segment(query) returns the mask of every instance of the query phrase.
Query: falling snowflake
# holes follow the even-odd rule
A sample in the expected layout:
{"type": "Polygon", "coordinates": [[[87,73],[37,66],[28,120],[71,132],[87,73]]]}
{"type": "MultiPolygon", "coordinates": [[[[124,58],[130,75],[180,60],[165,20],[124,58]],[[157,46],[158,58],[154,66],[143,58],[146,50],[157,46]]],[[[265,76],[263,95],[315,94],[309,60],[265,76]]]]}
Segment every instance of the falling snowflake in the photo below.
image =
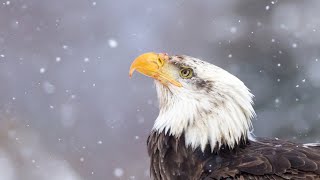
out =
{"type": "Polygon", "coordinates": [[[90,60],[87,56],[85,59],[84,57],[84,62],[89,62],[90,60]]]}
{"type": "Polygon", "coordinates": [[[118,42],[117,41],[113,39],[109,39],[108,42],[110,48],[116,48],[118,46],[118,42]]]}
{"type": "Polygon", "coordinates": [[[46,69],[44,68],[40,68],[40,70],[39,70],[41,74],[45,73],[46,71],[46,69]]]}
{"type": "Polygon", "coordinates": [[[122,177],[124,173],[123,169],[121,168],[115,168],[114,171],[114,176],[118,177],[122,177]]]}
{"type": "Polygon", "coordinates": [[[292,46],[293,48],[297,48],[297,44],[295,43],[293,43],[292,46]]]}
{"type": "Polygon", "coordinates": [[[237,32],[237,28],[235,27],[231,27],[230,30],[231,33],[233,34],[237,32]]]}
{"type": "Polygon", "coordinates": [[[257,22],[257,26],[259,27],[263,25],[262,24],[261,22],[257,22]]]}

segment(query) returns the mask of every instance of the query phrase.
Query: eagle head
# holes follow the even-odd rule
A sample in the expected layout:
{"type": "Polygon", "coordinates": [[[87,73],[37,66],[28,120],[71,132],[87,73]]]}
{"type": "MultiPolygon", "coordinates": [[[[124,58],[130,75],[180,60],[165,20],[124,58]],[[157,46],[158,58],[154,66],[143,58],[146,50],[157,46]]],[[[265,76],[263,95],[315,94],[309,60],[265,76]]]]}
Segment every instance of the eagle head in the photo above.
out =
{"type": "Polygon", "coordinates": [[[232,149],[243,140],[247,140],[252,125],[251,120],[255,115],[252,98],[253,96],[241,80],[221,68],[196,58],[183,55],[175,55],[171,56],[167,54],[150,52],[141,55],[134,60],[130,68],[130,78],[135,70],[147,76],[152,77],[155,81],[159,102],[159,114],[153,126],[153,130],[171,135],[178,138],[184,136],[186,146],[190,146],[194,149],[200,147],[203,152],[208,143],[212,149],[219,148],[223,145],[232,149]]]}

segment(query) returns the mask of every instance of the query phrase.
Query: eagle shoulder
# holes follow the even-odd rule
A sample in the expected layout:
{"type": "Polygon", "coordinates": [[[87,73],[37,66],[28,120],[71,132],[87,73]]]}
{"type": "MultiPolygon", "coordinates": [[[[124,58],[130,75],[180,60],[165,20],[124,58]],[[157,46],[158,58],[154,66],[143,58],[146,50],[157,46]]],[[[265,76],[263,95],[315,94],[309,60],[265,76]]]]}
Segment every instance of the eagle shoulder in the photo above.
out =
{"type": "Polygon", "coordinates": [[[154,180],[175,180],[222,179],[320,179],[320,148],[316,146],[305,146],[285,141],[270,139],[257,139],[257,141],[250,141],[244,145],[238,147],[232,150],[222,147],[218,152],[213,152],[208,148],[203,152],[199,149],[193,150],[189,147],[185,147],[185,141],[183,136],[178,138],[164,133],[152,132],[149,137],[147,142],[148,146],[148,151],[150,158],[150,173],[154,180]]]}
{"type": "Polygon", "coordinates": [[[206,163],[204,172],[201,176],[202,179],[210,178],[213,179],[222,179],[226,178],[245,179],[320,179],[320,151],[319,147],[305,146],[286,141],[271,139],[264,139],[260,138],[254,142],[252,141],[243,148],[238,148],[235,152],[231,151],[232,152],[221,151],[218,156],[223,160],[222,165],[220,162],[220,168],[211,169],[207,166],[215,166],[217,163],[214,156],[210,157],[206,163]]]}

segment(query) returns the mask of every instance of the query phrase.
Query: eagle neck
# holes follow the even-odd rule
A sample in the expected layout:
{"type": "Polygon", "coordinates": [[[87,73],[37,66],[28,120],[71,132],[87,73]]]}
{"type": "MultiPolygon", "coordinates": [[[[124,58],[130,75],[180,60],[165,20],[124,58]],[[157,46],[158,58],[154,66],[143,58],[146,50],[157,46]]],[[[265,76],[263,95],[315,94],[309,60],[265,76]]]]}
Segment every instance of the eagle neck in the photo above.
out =
{"type": "Polygon", "coordinates": [[[210,92],[205,94],[198,92],[181,92],[181,90],[170,87],[166,87],[156,81],[156,87],[159,100],[160,108],[159,114],[153,126],[153,130],[177,138],[184,137],[185,145],[193,149],[200,148],[203,152],[209,143],[212,152],[225,146],[229,149],[233,149],[247,141],[249,132],[251,128],[251,119],[254,115],[254,111],[252,107],[252,95],[245,86],[237,89],[222,88],[220,84],[214,84],[210,92]]]}

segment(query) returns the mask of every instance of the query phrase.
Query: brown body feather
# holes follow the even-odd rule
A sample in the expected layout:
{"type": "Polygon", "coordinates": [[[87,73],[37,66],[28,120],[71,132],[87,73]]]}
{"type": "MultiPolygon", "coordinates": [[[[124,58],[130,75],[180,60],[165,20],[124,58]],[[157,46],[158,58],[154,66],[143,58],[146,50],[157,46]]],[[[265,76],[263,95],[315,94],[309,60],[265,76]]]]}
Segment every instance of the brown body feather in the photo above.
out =
{"type": "Polygon", "coordinates": [[[222,146],[218,151],[211,152],[209,144],[203,153],[200,149],[193,150],[185,145],[184,134],[179,138],[167,135],[164,133],[152,132],[148,139],[148,152],[151,159],[151,165],[150,169],[152,178],[156,180],[187,180],[210,179],[295,179],[311,179],[320,179],[320,147],[307,147],[302,145],[280,140],[272,139],[257,139],[257,141],[247,141],[240,144],[235,148],[231,150],[222,146]]]}

